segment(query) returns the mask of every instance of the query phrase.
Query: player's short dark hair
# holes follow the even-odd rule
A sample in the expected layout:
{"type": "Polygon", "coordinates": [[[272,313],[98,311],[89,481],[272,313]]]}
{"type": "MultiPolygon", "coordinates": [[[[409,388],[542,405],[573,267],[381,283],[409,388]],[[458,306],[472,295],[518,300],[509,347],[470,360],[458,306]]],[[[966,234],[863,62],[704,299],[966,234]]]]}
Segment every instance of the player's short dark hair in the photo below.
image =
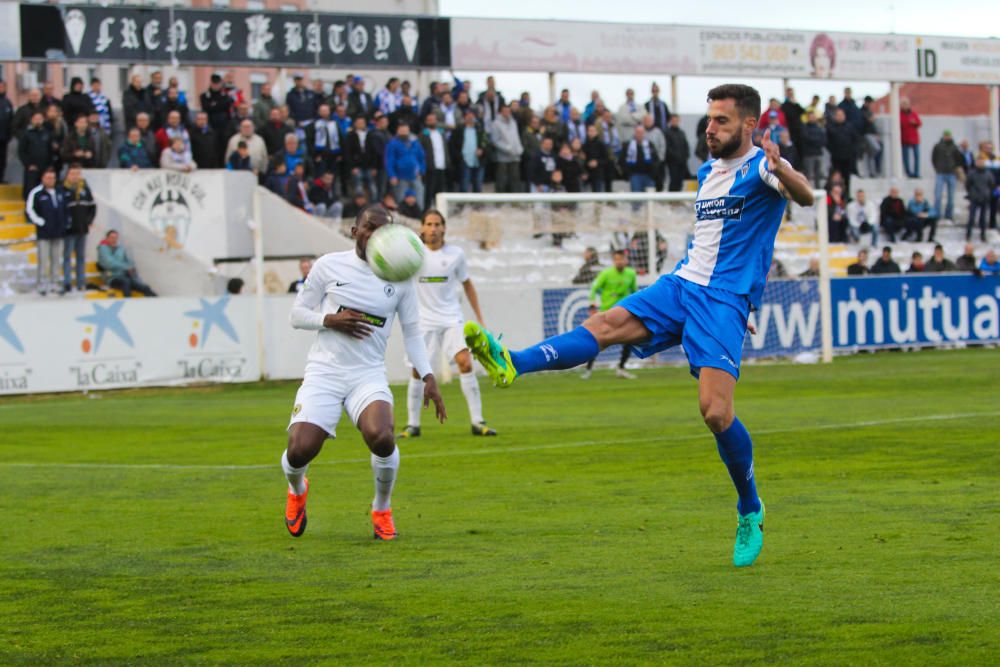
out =
{"type": "Polygon", "coordinates": [[[446,220],[442,213],[439,210],[432,208],[426,210],[423,214],[420,219],[420,223],[423,224],[430,215],[435,215],[439,217],[443,226],[446,226],[446,220]]]}
{"type": "Polygon", "coordinates": [[[884,246],[882,250],[883,253],[887,252],[891,253],[892,249],[892,247],[890,246],[884,246]]]}
{"type": "Polygon", "coordinates": [[[625,253],[626,254],[624,249],[616,249],[612,251],[612,256],[625,256],[625,253]]]}
{"type": "Polygon", "coordinates": [[[386,218],[388,223],[393,223],[393,218],[391,212],[380,203],[369,203],[360,209],[355,220],[355,226],[359,227],[368,217],[383,216],[386,218]]]}
{"type": "Polygon", "coordinates": [[[736,107],[740,114],[741,118],[749,117],[760,118],[761,100],[759,92],[751,86],[740,84],[724,84],[712,88],[708,93],[708,102],[729,99],[733,99],[736,107]]]}
{"type": "Polygon", "coordinates": [[[227,282],[227,293],[235,295],[236,294],[240,294],[245,283],[242,279],[238,277],[234,277],[227,282]]]}

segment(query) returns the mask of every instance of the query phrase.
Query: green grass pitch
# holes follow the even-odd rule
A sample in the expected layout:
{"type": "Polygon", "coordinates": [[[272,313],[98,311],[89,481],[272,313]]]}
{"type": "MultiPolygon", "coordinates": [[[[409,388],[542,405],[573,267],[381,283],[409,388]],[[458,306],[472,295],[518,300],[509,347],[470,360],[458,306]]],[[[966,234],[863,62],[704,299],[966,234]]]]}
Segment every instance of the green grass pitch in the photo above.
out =
{"type": "MultiPolygon", "coordinates": [[[[731,564],[737,498],[697,410],[696,385],[683,368],[655,369],[628,383],[602,371],[585,383],[574,373],[526,377],[504,392],[483,385],[486,414],[502,435],[489,440],[471,437],[457,381],[444,389],[452,421],[441,427],[425,416],[424,438],[405,442],[393,507],[401,539],[387,544],[372,540],[367,512],[373,489],[367,452],[347,419],[312,468],[308,532],[298,540],[287,535],[282,520],[285,485],[278,463],[296,384],[284,383],[0,400],[0,664],[215,664],[260,665],[363,664],[722,664],[861,665],[995,664],[1000,651],[1000,349],[855,356],[828,366],[747,366],[737,392],[737,411],[755,437],[756,471],[768,513],[764,551],[754,567],[738,571],[731,564]]],[[[398,420],[405,421],[405,390],[396,387],[398,420]]]]}

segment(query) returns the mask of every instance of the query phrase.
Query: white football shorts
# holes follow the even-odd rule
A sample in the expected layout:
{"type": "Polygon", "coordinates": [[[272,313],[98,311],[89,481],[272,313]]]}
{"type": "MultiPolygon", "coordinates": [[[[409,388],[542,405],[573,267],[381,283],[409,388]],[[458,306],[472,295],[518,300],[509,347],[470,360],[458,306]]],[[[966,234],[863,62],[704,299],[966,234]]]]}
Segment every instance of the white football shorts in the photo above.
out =
{"type": "Polygon", "coordinates": [[[363,410],[375,401],[384,401],[392,405],[393,398],[383,369],[351,374],[307,367],[303,381],[297,392],[289,425],[301,422],[311,423],[325,430],[331,438],[336,437],[336,428],[344,408],[356,427],[363,410]]]}
{"type": "MultiPolygon", "coordinates": [[[[433,368],[438,368],[435,364],[438,353],[442,353],[446,363],[450,363],[457,354],[468,347],[464,339],[463,324],[457,324],[445,327],[437,327],[430,329],[422,329],[421,333],[423,337],[428,358],[433,368]]],[[[412,364],[407,358],[407,362],[412,368],[412,364]]]]}

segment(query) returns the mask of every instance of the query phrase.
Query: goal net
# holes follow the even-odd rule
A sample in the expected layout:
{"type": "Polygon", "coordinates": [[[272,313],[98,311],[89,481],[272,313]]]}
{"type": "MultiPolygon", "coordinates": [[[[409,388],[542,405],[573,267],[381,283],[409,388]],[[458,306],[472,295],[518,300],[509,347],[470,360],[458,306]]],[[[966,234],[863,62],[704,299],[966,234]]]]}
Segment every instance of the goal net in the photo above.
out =
{"type": "MultiPolygon", "coordinates": [[[[639,275],[639,287],[648,286],[662,273],[669,273],[684,256],[694,233],[693,205],[696,193],[614,192],[608,193],[438,194],[435,204],[446,218],[449,241],[461,244],[468,255],[470,271],[478,283],[515,290],[539,290],[544,336],[566,332],[581,323],[590,314],[590,281],[599,269],[611,265],[611,251],[623,249],[639,275]],[[600,266],[582,270],[586,250],[595,249],[600,266]]],[[[794,358],[803,361],[832,359],[829,280],[830,274],[825,204],[807,209],[790,203],[776,241],[775,258],[760,308],[750,318],[758,333],[747,336],[743,358],[794,358]]],[[[675,349],[659,355],[655,362],[674,363],[684,359],[682,350],[675,349]]],[[[603,351],[597,362],[617,361],[619,347],[603,351]]],[[[817,201],[825,202],[825,193],[817,191],[817,201]]]]}

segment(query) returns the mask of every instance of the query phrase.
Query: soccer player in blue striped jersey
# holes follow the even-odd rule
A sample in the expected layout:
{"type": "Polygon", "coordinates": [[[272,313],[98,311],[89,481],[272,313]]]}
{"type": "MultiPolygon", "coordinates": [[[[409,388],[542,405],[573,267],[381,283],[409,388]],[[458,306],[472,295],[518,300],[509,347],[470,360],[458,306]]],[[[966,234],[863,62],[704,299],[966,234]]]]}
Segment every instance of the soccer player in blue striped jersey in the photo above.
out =
{"type": "Polygon", "coordinates": [[[699,380],[699,407],[738,494],[738,523],[733,558],[736,567],[752,565],[762,549],[764,508],[757,492],[750,435],[734,412],[734,395],[750,310],[759,306],[778,231],[788,198],[805,207],[814,204],[810,182],[783,159],[767,131],[760,148],[751,143],[761,107],[759,92],[743,84],[725,84],[710,90],[706,138],[712,158],[699,168],[694,236],[686,255],[671,274],[662,276],[655,284],[622,300],[613,308],[588,318],[580,327],[520,351],[510,351],[479,325],[470,321],[464,326],[467,343],[497,386],[507,387],[522,373],[570,368],[585,363],[611,344],[631,344],[639,357],[647,357],[682,343],[693,376],[699,380]]]}

